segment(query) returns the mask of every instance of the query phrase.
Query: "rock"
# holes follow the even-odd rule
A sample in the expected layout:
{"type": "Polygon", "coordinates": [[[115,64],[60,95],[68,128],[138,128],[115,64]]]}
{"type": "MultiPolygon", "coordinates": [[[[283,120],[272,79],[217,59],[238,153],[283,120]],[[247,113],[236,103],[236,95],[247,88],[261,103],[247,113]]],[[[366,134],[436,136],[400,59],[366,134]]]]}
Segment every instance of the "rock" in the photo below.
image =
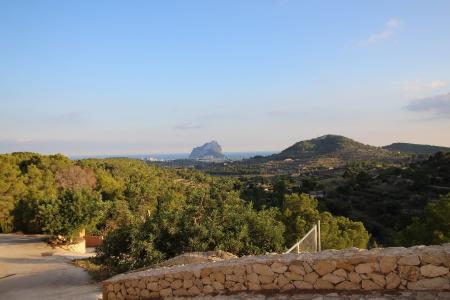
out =
{"type": "Polygon", "coordinates": [[[293,272],[300,275],[305,275],[306,273],[304,267],[300,265],[294,264],[293,264],[289,266],[289,271],[293,272]]]}
{"type": "Polygon", "coordinates": [[[362,264],[358,264],[355,268],[356,273],[371,273],[377,271],[377,265],[374,263],[360,263],[362,264]]]}
{"type": "Polygon", "coordinates": [[[400,285],[401,281],[401,279],[397,274],[393,273],[389,273],[386,277],[386,289],[395,289],[400,285]]]}
{"type": "Polygon", "coordinates": [[[159,288],[161,289],[165,289],[169,287],[170,287],[171,283],[166,280],[163,279],[159,281],[159,288]]]}
{"type": "Polygon", "coordinates": [[[297,289],[306,290],[308,290],[313,289],[313,285],[311,283],[303,281],[294,281],[293,284],[297,289]]]}
{"type": "Polygon", "coordinates": [[[225,290],[224,289],[224,285],[222,283],[215,281],[213,282],[212,283],[212,287],[217,291],[225,290]]]}
{"type": "Polygon", "coordinates": [[[188,289],[194,285],[193,281],[189,279],[188,280],[184,280],[183,284],[183,288],[188,289]]]}
{"type": "Polygon", "coordinates": [[[226,281],[228,281],[244,283],[245,279],[244,281],[244,277],[243,275],[227,274],[226,277],[226,281]]]}
{"type": "Polygon", "coordinates": [[[347,273],[344,269],[340,268],[342,269],[339,269],[333,272],[334,275],[341,277],[345,279],[347,279],[347,273]]]}
{"type": "Polygon", "coordinates": [[[289,268],[286,265],[279,262],[274,262],[270,267],[273,272],[278,273],[283,273],[289,268]]]}
{"type": "Polygon", "coordinates": [[[278,289],[278,286],[276,284],[272,283],[267,283],[269,284],[262,284],[261,287],[262,289],[267,290],[274,290],[278,289]]]}
{"type": "Polygon", "coordinates": [[[398,265],[404,265],[411,266],[415,266],[420,264],[420,259],[418,255],[407,255],[409,256],[404,256],[399,259],[398,261],[398,265]]]}
{"type": "Polygon", "coordinates": [[[403,266],[399,266],[399,274],[401,279],[404,279],[410,281],[416,281],[419,279],[420,275],[420,271],[418,267],[414,266],[402,265],[403,266]]]}
{"type": "Polygon", "coordinates": [[[248,289],[251,291],[257,291],[261,290],[261,285],[260,287],[259,283],[257,283],[249,282],[248,285],[248,289]]]}
{"type": "Polygon", "coordinates": [[[334,285],[332,283],[321,278],[318,278],[314,285],[314,289],[323,290],[333,289],[334,287],[334,285]]]}
{"type": "Polygon", "coordinates": [[[234,284],[229,290],[233,292],[235,292],[247,290],[247,289],[243,284],[238,282],[239,283],[234,284]]]}
{"type": "Polygon", "coordinates": [[[396,269],[397,263],[397,258],[392,256],[382,256],[380,259],[380,270],[381,272],[386,274],[390,273],[396,269]]]}
{"type": "Polygon", "coordinates": [[[334,261],[319,261],[314,263],[313,268],[318,275],[322,276],[331,272],[335,270],[336,268],[336,262],[334,261]]]}
{"type": "Polygon", "coordinates": [[[205,278],[209,276],[212,272],[211,268],[203,268],[200,272],[200,276],[201,278],[205,278]]]}
{"type": "Polygon", "coordinates": [[[210,285],[205,285],[203,288],[203,293],[206,294],[210,294],[214,292],[214,288],[210,285]]]}
{"type": "Polygon", "coordinates": [[[235,266],[233,269],[233,273],[237,275],[241,275],[244,276],[246,272],[246,268],[243,266],[235,266]]]}
{"type": "Polygon", "coordinates": [[[408,289],[415,290],[424,290],[445,289],[450,289],[450,286],[449,281],[441,277],[437,277],[433,278],[428,278],[419,280],[415,282],[409,282],[407,285],[408,289]]]}
{"type": "Polygon", "coordinates": [[[293,272],[288,272],[290,271],[284,273],[284,274],[289,280],[296,281],[303,280],[304,278],[304,276],[298,274],[293,272]]]}
{"type": "Polygon", "coordinates": [[[429,250],[431,251],[427,251],[421,255],[422,263],[427,264],[432,264],[438,266],[442,264],[446,261],[446,253],[443,251],[433,251],[429,250]]]}
{"type": "Polygon", "coordinates": [[[282,287],[289,283],[290,281],[285,275],[281,274],[280,274],[277,279],[278,286],[281,288],[282,287]]]}
{"type": "Polygon", "coordinates": [[[336,268],[341,269],[343,269],[349,272],[354,271],[354,267],[353,265],[343,261],[337,261],[336,264],[336,268]]]}
{"type": "Polygon", "coordinates": [[[179,288],[181,289],[173,290],[173,295],[176,296],[186,296],[187,294],[187,290],[183,288],[179,288]]]}
{"type": "Polygon", "coordinates": [[[201,146],[194,148],[191,153],[189,157],[189,159],[212,161],[219,159],[224,161],[225,157],[222,153],[222,149],[220,145],[215,141],[211,141],[211,142],[205,144],[201,146]]]}
{"type": "Polygon", "coordinates": [[[210,275],[211,279],[222,284],[225,282],[225,275],[221,272],[215,272],[210,275]]]}
{"type": "Polygon", "coordinates": [[[250,284],[251,283],[259,284],[259,278],[257,274],[255,273],[251,273],[247,275],[247,280],[250,284]]]}
{"type": "Polygon", "coordinates": [[[281,291],[289,291],[295,289],[295,286],[291,283],[289,283],[285,285],[281,288],[281,291]]]}
{"type": "Polygon", "coordinates": [[[368,275],[375,283],[381,287],[384,287],[386,283],[385,276],[380,274],[372,273],[368,274],[368,275]]]}
{"type": "Polygon", "coordinates": [[[159,292],[162,298],[163,297],[169,297],[173,295],[172,290],[171,288],[166,288],[159,291],[159,292]]]}
{"type": "Polygon", "coordinates": [[[337,284],[335,288],[338,290],[356,290],[360,289],[360,285],[357,283],[348,281],[344,281],[338,284],[337,284]]]}
{"type": "Polygon", "coordinates": [[[423,276],[428,277],[437,277],[449,273],[449,269],[445,267],[437,266],[429,264],[421,267],[420,268],[420,272],[423,276]]]}
{"type": "Polygon", "coordinates": [[[256,263],[257,264],[253,264],[252,267],[254,272],[260,275],[273,276],[274,274],[274,273],[270,267],[264,264],[256,263]]]}
{"type": "Polygon", "coordinates": [[[308,282],[312,284],[314,284],[319,276],[315,272],[311,272],[304,276],[304,281],[308,282]]]}
{"type": "Polygon", "coordinates": [[[183,286],[183,281],[179,279],[171,283],[171,288],[174,289],[178,289],[183,286]]]}
{"type": "Polygon", "coordinates": [[[194,285],[188,289],[187,294],[188,295],[194,296],[195,295],[199,295],[201,292],[199,288],[194,285]]]}
{"type": "Polygon", "coordinates": [[[354,283],[358,283],[362,280],[359,274],[355,272],[350,272],[349,275],[349,280],[354,283]]]}
{"type": "Polygon", "coordinates": [[[362,280],[362,289],[367,290],[374,290],[381,289],[381,287],[371,280],[362,280]]]}
{"type": "Polygon", "coordinates": [[[306,273],[309,273],[313,271],[312,267],[310,266],[308,262],[304,261],[306,262],[303,262],[303,266],[306,273]]]}
{"type": "Polygon", "coordinates": [[[336,284],[341,282],[345,280],[344,278],[330,273],[323,276],[322,279],[329,282],[333,284],[336,284]]]}
{"type": "Polygon", "coordinates": [[[259,282],[262,284],[268,284],[273,282],[274,280],[274,276],[259,275],[259,282]]]}
{"type": "Polygon", "coordinates": [[[210,285],[212,282],[211,278],[209,277],[205,277],[207,278],[203,278],[201,279],[202,283],[202,284],[206,285],[210,285]]]}

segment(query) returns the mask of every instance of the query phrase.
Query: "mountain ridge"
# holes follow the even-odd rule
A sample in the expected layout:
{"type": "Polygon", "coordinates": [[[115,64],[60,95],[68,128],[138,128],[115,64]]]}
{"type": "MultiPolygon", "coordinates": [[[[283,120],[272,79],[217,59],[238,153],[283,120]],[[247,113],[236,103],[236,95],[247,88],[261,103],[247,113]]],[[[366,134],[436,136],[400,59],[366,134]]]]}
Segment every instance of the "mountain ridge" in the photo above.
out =
{"type": "Polygon", "coordinates": [[[416,154],[434,154],[438,152],[450,152],[450,147],[432,145],[422,144],[409,143],[399,142],[398,142],[388,145],[381,147],[392,151],[396,151],[405,153],[416,154]]]}

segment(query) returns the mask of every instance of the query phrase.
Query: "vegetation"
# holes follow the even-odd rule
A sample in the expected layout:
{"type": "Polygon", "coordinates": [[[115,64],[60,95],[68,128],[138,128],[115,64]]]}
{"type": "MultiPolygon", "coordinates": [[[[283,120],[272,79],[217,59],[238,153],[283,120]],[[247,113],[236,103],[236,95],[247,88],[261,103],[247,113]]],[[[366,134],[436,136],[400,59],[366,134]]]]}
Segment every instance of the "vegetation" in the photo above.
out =
{"type": "Polygon", "coordinates": [[[317,201],[306,195],[285,190],[280,186],[277,193],[270,196],[272,205],[261,204],[258,199],[244,196],[249,193],[238,179],[215,177],[194,170],[161,168],[141,161],[128,159],[93,159],[72,161],[61,155],[45,156],[32,153],[15,153],[0,156],[1,167],[1,220],[10,225],[1,228],[18,230],[29,233],[40,232],[62,236],[69,240],[78,233],[81,228],[86,228],[89,232],[105,235],[104,243],[98,250],[98,258],[95,263],[100,264],[110,271],[119,272],[153,264],[188,251],[224,250],[240,255],[283,251],[294,243],[320,219],[324,230],[324,247],[341,248],[352,246],[366,247],[368,234],[363,225],[343,217],[336,217],[326,212],[319,212],[317,201]]]}
{"type": "MultiPolygon", "coordinates": [[[[450,192],[450,153],[439,153],[426,160],[413,163],[404,167],[393,167],[381,168],[364,164],[357,164],[348,167],[346,172],[337,181],[323,185],[326,194],[321,202],[322,208],[335,214],[347,216],[352,219],[362,221],[377,243],[384,245],[406,245],[410,244],[407,237],[403,236],[405,228],[417,218],[421,219],[426,211],[425,207],[437,201],[439,197],[450,192]]],[[[432,242],[424,235],[421,239],[415,239],[415,243],[424,244],[432,242]]],[[[450,223],[450,217],[438,226],[445,229],[450,223]]]]}
{"type": "Polygon", "coordinates": [[[324,248],[366,247],[370,238],[373,245],[398,245],[429,244],[449,242],[450,222],[450,153],[439,153],[425,160],[405,165],[384,165],[374,162],[350,162],[346,167],[330,170],[326,173],[312,172],[297,176],[216,177],[188,168],[166,168],[131,159],[92,159],[73,161],[61,155],[44,156],[32,153],[0,154],[0,223],[2,232],[21,231],[28,233],[45,233],[63,237],[69,242],[82,228],[105,237],[103,245],[97,249],[98,256],[89,268],[99,265],[98,272],[119,272],[151,265],[185,252],[194,251],[223,250],[242,255],[281,252],[293,245],[320,220],[322,225],[322,244],[324,248]]]}
{"type": "Polygon", "coordinates": [[[388,149],[388,150],[401,152],[414,154],[421,155],[431,155],[435,154],[439,152],[450,152],[450,148],[448,147],[435,146],[431,145],[426,145],[407,143],[394,143],[383,147],[384,149],[388,149]]]}

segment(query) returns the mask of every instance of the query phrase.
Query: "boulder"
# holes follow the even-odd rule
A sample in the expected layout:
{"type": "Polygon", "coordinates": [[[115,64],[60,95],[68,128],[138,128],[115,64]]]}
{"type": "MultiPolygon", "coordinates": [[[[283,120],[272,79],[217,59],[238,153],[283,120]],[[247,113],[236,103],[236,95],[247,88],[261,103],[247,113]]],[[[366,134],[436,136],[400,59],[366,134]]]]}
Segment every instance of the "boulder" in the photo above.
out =
{"type": "Polygon", "coordinates": [[[386,277],[386,289],[395,289],[399,286],[401,282],[401,278],[395,273],[389,273],[386,277]]]}
{"type": "Polygon", "coordinates": [[[446,289],[450,289],[450,285],[448,280],[444,278],[440,277],[436,277],[434,278],[427,278],[419,280],[415,282],[409,282],[407,285],[408,289],[415,290],[425,290],[446,289]]]}
{"type": "Polygon", "coordinates": [[[336,262],[334,261],[317,261],[319,262],[315,262],[313,266],[314,271],[321,276],[325,275],[335,270],[336,268],[336,262]]]}
{"type": "Polygon", "coordinates": [[[271,268],[267,265],[258,263],[255,264],[253,264],[252,267],[254,272],[260,275],[271,276],[275,275],[271,268]]]}
{"type": "Polygon", "coordinates": [[[420,259],[418,255],[407,255],[409,256],[404,256],[399,259],[398,262],[399,265],[415,266],[420,264],[420,259]]]}
{"type": "Polygon", "coordinates": [[[381,272],[386,274],[390,273],[396,269],[397,265],[397,257],[391,256],[382,256],[380,259],[380,270],[381,272]]]}
{"type": "Polygon", "coordinates": [[[421,267],[420,268],[420,272],[423,276],[428,277],[437,277],[449,273],[449,269],[446,267],[437,266],[429,264],[421,267]]]}
{"type": "Polygon", "coordinates": [[[335,286],[336,289],[339,290],[356,290],[360,289],[360,285],[358,283],[347,281],[343,281],[335,286]]]}
{"type": "Polygon", "coordinates": [[[270,267],[273,272],[278,273],[283,273],[289,268],[286,265],[279,262],[275,262],[270,266],[272,267],[270,267]]]}

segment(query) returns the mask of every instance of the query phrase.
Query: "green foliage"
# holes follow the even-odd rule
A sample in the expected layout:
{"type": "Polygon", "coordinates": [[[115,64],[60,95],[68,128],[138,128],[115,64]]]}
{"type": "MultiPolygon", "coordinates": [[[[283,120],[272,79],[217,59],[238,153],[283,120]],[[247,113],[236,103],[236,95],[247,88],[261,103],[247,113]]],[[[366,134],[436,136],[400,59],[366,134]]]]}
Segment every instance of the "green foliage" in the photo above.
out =
{"type": "Polygon", "coordinates": [[[285,237],[287,245],[293,245],[301,238],[320,220],[321,222],[321,239],[323,249],[343,249],[353,247],[366,248],[369,239],[369,235],[361,222],[356,222],[344,217],[335,217],[327,212],[320,213],[317,209],[318,201],[305,194],[292,194],[286,197],[285,206],[283,210],[283,221],[286,226],[286,232],[285,237]]]}
{"type": "Polygon", "coordinates": [[[41,221],[43,232],[54,236],[61,235],[69,239],[73,238],[83,229],[89,229],[96,225],[102,215],[103,208],[103,204],[98,193],[85,189],[78,190],[68,189],[62,192],[61,196],[57,199],[45,201],[38,206],[38,212],[36,217],[41,221]]]}
{"type": "Polygon", "coordinates": [[[129,159],[92,159],[72,161],[61,155],[43,156],[31,153],[0,154],[0,199],[2,231],[10,231],[12,220],[16,230],[27,232],[40,232],[72,238],[82,229],[105,236],[103,245],[98,248],[98,261],[117,272],[151,265],[184,252],[218,250],[228,251],[238,255],[261,254],[267,252],[281,252],[297,241],[320,219],[324,230],[324,246],[338,248],[354,246],[366,247],[368,235],[361,223],[318,211],[318,201],[304,194],[291,193],[288,187],[293,182],[280,180],[271,191],[259,186],[249,189],[236,179],[212,176],[190,169],[171,169],[158,167],[141,161],[129,159]]]}
{"type": "Polygon", "coordinates": [[[348,166],[341,181],[327,188],[325,199],[321,203],[322,208],[334,214],[346,216],[354,220],[362,221],[371,234],[375,241],[385,246],[392,245],[412,245],[416,239],[408,240],[398,234],[412,223],[413,219],[421,218],[427,204],[450,190],[450,153],[438,153],[426,160],[416,162],[404,167],[398,167],[378,168],[370,164],[353,164],[348,166]]]}
{"type": "Polygon", "coordinates": [[[428,203],[425,208],[423,216],[414,218],[412,223],[402,232],[402,239],[404,244],[409,245],[414,245],[421,244],[430,245],[448,243],[450,242],[450,193],[440,197],[437,201],[428,203]]]}

